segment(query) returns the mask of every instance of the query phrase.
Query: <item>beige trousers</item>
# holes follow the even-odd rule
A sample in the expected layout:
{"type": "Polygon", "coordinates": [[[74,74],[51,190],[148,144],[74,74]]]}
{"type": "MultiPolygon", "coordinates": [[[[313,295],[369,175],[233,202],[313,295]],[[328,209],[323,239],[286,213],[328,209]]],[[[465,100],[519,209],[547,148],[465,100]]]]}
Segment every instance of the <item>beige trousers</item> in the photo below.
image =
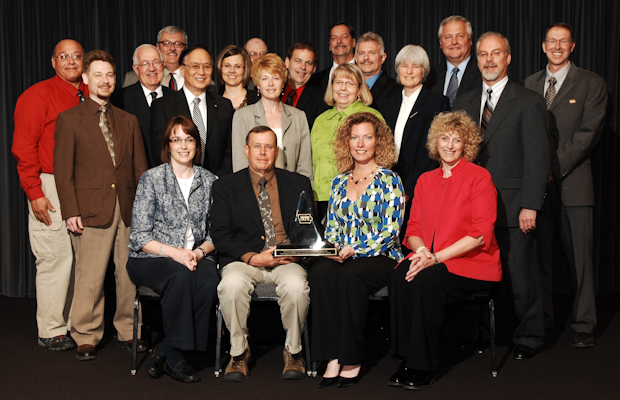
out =
{"type": "Polygon", "coordinates": [[[35,280],[36,288],[37,308],[36,315],[38,330],[38,336],[42,338],[50,338],[60,335],[66,335],[70,327],[69,312],[68,307],[71,303],[71,297],[68,293],[70,285],[73,262],[73,254],[70,236],[65,223],[62,219],[61,210],[53,174],[40,174],[42,190],[57,212],[48,211],[52,223],[49,227],[35,218],[30,202],[28,202],[29,211],[28,226],[31,248],[36,260],[36,276],[35,280]]]}
{"type": "Polygon", "coordinates": [[[104,329],[104,281],[111,252],[114,252],[115,275],[116,285],[116,312],[114,318],[114,325],[117,331],[119,340],[124,341],[131,340],[133,333],[133,301],[135,297],[136,290],[127,273],[126,266],[128,260],[130,227],[125,225],[121,217],[119,204],[117,199],[113,220],[107,225],[102,227],[85,227],[82,234],[71,234],[76,257],[75,274],[75,285],[71,316],[72,322],[71,333],[78,346],[87,344],[96,345],[102,340],[104,329]]]}
{"type": "Polygon", "coordinates": [[[282,322],[286,333],[286,339],[285,344],[293,355],[302,350],[302,342],[301,338],[308,311],[309,301],[309,289],[306,270],[298,264],[292,263],[278,266],[269,271],[262,267],[254,267],[242,262],[232,262],[224,267],[221,272],[221,281],[218,287],[218,295],[223,316],[230,335],[231,348],[230,355],[234,357],[242,354],[247,346],[247,321],[250,311],[251,294],[258,283],[273,283],[277,285],[276,292],[280,298],[279,302],[282,322]]]}

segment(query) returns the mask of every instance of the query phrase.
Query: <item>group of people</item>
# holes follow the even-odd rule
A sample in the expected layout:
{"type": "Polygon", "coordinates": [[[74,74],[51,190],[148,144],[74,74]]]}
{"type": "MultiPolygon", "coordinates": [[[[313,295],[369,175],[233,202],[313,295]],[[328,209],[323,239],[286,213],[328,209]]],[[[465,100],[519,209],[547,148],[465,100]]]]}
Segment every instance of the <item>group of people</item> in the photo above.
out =
{"type": "MultiPolygon", "coordinates": [[[[591,348],[596,320],[592,263],[592,176],[589,157],[603,130],[608,91],[602,78],[569,62],[575,45],[571,26],[559,22],[548,29],[541,46],[548,59],[547,68],[525,79],[525,88],[507,79],[511,56],[509,40],[497,32],[482,33],[475,44],[476,64],[472,60],[473,35],[471,23],[462,16],[450,16],[441,22],[437,36],[446,61],[432,69],[425,49],[407,44],[395,57],[396,80],[381,68],[387,58],[382,37],[370,31],[356,39],[354,28],[342,21],[331,26],[329,44],[334,64],[316,74],[318,50],[308,42],[293,43],[283,60],[256,37],[242,46],[228,45],[214,60],[207,47],[191,45],[184,30],[170,25],[158,33],[156,45],[144,44],[135,48],[132,68],[117,91],[115,59],[102,49],[85,52],[77,41],[66,39],[56,45],[51,61],[57,75],[30,88],[17,101],[13,150],[22,186],[29,199],[29,235],[36,262],[38,344],[51,350],[77,349],[77,360],[94,360],[103,334],[103,282],[110,255],[114,254],[117,301],[114,323],[120,348],[132,349],[132,303],[136,285],[146,285],[161,295],[165,337],[147,360],[148,373],[156,379],[166,373],[183,382],[197,382],[201,377],[186,360],[187,351],[206,349],[212,306],[217,296],[231,338],[230,358],[223,379],[240,382],[248,379],[251,356],[247,325],[252,291],[259,282],[275,283],[285,335],[283,379],[302,379],[306,369],[301,340],[310,302],[312,306],[312,359],[327,362],[319,387],[356,385],[366,349],[364,337],[369,295],[388,285],[391,314],[392,354],[402,360],[388,384],[418,391],[432,385],[441,360],[439,340],[446,304],[459,302],[506,279],[518,325],[513,334],[515,360],[532,358],[554,327],[551,282],[553,234],[559,229],[574,279],[576,297],[571,320],[574,347],[591,348]],[[289,244],[301,192],[312,195],[315,218],[323,228],[325,240],[336,247],[337,255],[307,258],[273,256],[277,244],[289,244]],[[73,300],[67,294],[74,263],[75,277],[73,300]],[[221,86],[218,92],[212,81],[214,70],[221,86]]],[[[468,340],[463,349],[481,346],[468,340]]],[[[147,350],[141,339],[137,350],[147,350]]]]}

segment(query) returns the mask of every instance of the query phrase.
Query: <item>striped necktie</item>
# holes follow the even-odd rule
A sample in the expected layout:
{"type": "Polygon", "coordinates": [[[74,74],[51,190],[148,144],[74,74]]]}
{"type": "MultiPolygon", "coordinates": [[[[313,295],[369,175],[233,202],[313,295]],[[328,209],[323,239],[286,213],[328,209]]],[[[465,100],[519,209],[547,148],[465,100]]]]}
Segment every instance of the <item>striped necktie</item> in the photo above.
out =
{"type": "Polygon", "coordinates": [[[483,112],[481,123],[481,133],[484,135],[488,126],[488,124],[491,118],[494,108],[491,100],[492,98],[492,90],[490,87],[487,92],[487,100],[486,100],[483,112]]]}
{"type": "Polygon", "coordinates": [[[198,130],[200,135],[201,141],[201,166],[205,167],[204,166],[206,145],[207,136],[204,122],[199,106],[200,98],[196,97],[193,101],[194,106],[193,107],[192,119],[198,130]]]}

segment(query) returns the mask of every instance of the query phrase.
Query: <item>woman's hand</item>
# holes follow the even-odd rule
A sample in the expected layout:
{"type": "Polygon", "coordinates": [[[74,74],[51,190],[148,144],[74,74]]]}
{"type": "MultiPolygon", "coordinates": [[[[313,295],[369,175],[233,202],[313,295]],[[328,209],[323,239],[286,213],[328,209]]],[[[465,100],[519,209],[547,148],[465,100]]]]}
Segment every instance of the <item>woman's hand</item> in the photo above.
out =
{"type": "Polygon", "coordinates": [[[419,272],[428,267],[434,264],[434,258],[431,253],[429,253],[427,249],[418,253],[412,253],[408,258],[411,262],[408,272],[406,273],[405,280],[411,282],[419,272]],[[426,255],[428,252],[428,257],[426,255]]]}
{"type": "Polygon", "coordinates": [[[343,263],[346,259],[351,257],[355,254],[354,250],[351,246],[347,246],[339,250],[337,245],[336,248],[338,250],[338,254],[337,255],[329,256],[323,256],[325,257],[340,263],[343,263]]]}
{"type": "Polygon", "coordinates": [[[180,246],[175,249],[171,251],[170,258],[171,258],[179,263],[184,265],[191,271],[195,271],[198,259],[195,252],[188,249],[184,249],[180,246]]]}

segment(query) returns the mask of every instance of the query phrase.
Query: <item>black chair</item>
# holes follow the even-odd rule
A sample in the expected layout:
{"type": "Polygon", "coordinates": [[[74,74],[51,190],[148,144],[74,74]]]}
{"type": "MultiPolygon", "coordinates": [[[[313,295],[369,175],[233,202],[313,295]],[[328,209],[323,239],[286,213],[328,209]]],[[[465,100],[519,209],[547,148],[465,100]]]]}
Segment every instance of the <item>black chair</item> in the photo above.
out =
{"type": "MultiPolygon", "coordinates": [[[[276,293],[276,283],[260,283],[256,285],[254,292],[251,297],[251,301],[277,301],[281,298],[276,293]]],[[[216,307],[217,329],[216,349],[215,370],[215,376],[218,377],[222,371],[221,358],[221,354],[222,324],[223,318],[219,302],[216,307]]],[[[306,372],[308,376],[316,375],[316,369],[312,368],[313,364],[310,358],[310,348],[307,324],[307,320],[304,324],[304,347],[306,351],[306,372]]]]}
{"type": "MultiPolygon", "coordinates": [[[[160,301],[161,297],[147,286],[138,286],[136,292],[136,296],[134,300],[134,310],[133,333],[132,362],[131,360],[131,374],[135,376],[137,369],[137,354],[138,332],[139,307],[141,302],[146,299],[153,301],[160,301]]],[[[143,327],[145,327],[147,333],[146,338],[147,352],[150,352],[152,348],[152,335],[150,322],[148,318],[143,318],[143,327]]]]}
{"type": "Polygon", "coordinates": [[[479,312],[478,335],[478,345],[477,354],[483,354],[483,339],[485,308],[488,307],[490,320],[489,328],[490,334],[490,341],[492,376],[496,377],[498,373],[497,369],[496,350],[496,337],[495,308],[493,294],[493,290],[488,290],[473,295],[462,303],[473,303],[478,304],[480,308],[479,312]]]}

